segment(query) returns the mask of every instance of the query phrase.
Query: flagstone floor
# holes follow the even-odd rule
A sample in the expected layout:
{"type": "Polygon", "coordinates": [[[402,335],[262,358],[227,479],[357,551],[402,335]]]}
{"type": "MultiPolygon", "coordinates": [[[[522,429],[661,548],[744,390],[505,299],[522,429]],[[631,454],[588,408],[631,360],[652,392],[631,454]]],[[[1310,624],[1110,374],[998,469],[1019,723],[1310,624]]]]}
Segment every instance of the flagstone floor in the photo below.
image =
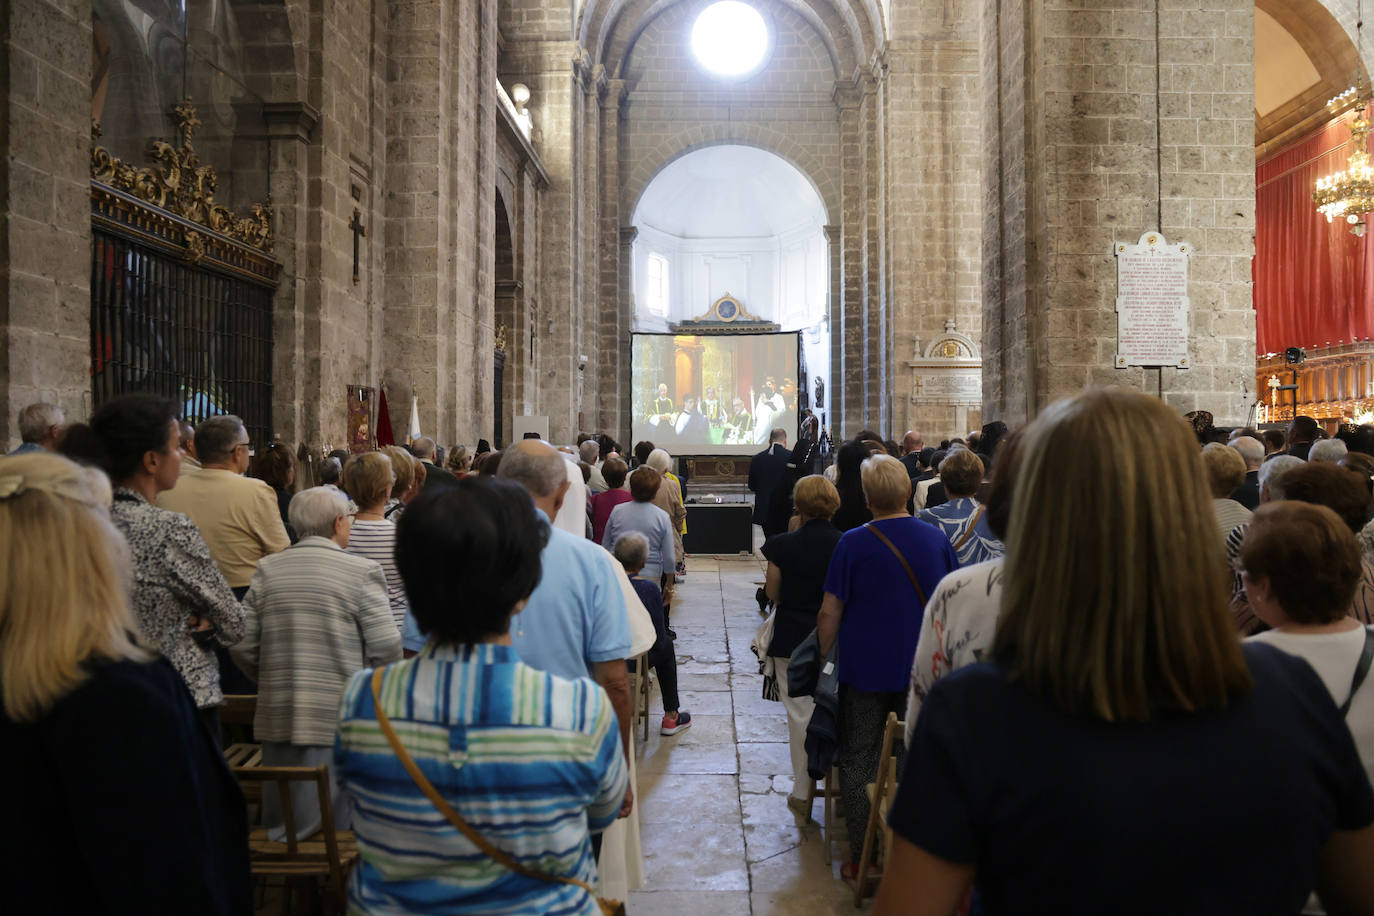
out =
{"type": "MultiPolygon", "coordinates": [[[[693,714],[693,727],[675,737],[661,737],[653,727],[648,743],[640,749],[639,780],[646,884],[626,902],[632,916],[804,916],[855,912],[850,889],[837,878],[844,845],[842,831],[837,831],[834,864],[825,864],[821,799],[814,804],[814,820],[804,825],[785,805],[792,783],[785,714],[780,703],[762,699],[762,680],[749,644],[761,622],[754,594],[764,575],[759,559],[692,557],[672,608],[682,707],[693,714]]],[[[661,719],[662,707],[656,684],[650,704],[653,726],[661,719]]]]}

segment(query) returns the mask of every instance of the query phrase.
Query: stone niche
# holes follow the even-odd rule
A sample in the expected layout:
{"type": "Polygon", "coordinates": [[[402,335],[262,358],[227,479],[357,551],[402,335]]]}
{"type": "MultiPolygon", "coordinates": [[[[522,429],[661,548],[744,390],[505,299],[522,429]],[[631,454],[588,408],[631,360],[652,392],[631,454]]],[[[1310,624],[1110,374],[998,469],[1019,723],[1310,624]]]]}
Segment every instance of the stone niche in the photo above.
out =
{"type": "Polygon", "coordinates": [[[959,332],[956,321],[951,318],[944,323],[944,331],[924,348],[920,336],[914,338],[913,357],[905,362],[912,375],[908,409],[908,428],[931,430],[932,435],[941,431],[960,436],[982,426],[982,371],[981,354],[977,345],[968,335],[959,332]]]}

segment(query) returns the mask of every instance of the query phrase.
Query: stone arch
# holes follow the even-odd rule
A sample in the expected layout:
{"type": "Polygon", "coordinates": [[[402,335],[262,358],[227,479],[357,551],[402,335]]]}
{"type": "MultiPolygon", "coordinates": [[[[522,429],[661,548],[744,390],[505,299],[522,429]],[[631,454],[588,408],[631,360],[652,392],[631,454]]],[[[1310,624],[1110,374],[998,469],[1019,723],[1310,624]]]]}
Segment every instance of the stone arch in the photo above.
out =
{"type": "Polygon", "coordinates": [[[1254,9],[1272,19],[1286,34],[1275,46],[1265,46],[1257,23],[1256,46],[1256,63],[1267,48],[1282,61],[1283,53],[1279,48],[1285,41],[1291,49],[1294,43],[1316,71],[1317,81],[1272,110],[1256,110],[1256,145],[1261,155],[1281,147],[1330,117],[1324,103],[1354,83],[1357,77],[1368,79],[1367,68],[1333,7],[1339,7],[1341,3],[1328,0],[1256,0],[1254,9]]]}
{"type": "MultiPolygon", "coordinates": [[[[883,28],[881,16],[872,0],[768,0],[769,4],[787,9],[801,17],[819,34],[834,64],[838,78],[849,78],[869,61],[882,45],[883,28]],[[860,8],[867,22],[861,22],[855,7],[860,8]]],[[[576,26],[577,39],[609,73],[618,75],[628,54],[641,33],[656,18],[670,9],[695,0],[589,0],[576,26]]]]}
{"type": "Polygon", "coordinates": [[[652,150],[642,155],[623,186],[622,213],[633,214],[645,190],[656,176],[672,162],[692,152],[712,146],[733,144],[754,147],[773,154],[792,165],[807,178],[825,206],[828,220],[835,220],[840,212],[840,176],[829,173],[821,162],[788,136],[771,128],[755,124],[711,124],[688,128],[664,140],[652,150]]]}

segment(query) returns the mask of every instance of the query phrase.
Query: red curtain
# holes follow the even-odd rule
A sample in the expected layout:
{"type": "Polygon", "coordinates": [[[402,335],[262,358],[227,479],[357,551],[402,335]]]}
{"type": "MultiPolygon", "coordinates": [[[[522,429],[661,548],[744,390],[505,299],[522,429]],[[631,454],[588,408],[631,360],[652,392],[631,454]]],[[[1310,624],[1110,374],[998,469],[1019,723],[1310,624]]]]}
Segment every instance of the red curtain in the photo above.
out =
{"type": "Polygon", "coordinates": [[[1363,238],[1353,236],[1344,220],[1329,222],[1315,210],[1312,194],[1317,178],[1345,168],[1350,149],[1347,116],[1333,121],[1296,144],[1256,164],[1256,255],[1254,263],[1254,299],[1257,316],[1257,349],[1260,354],[1280,352],[1291,346],[1310,348],[1374,337],[1374,300],[1368,282],[1374,256],[1374,232],[1363,238]]]}

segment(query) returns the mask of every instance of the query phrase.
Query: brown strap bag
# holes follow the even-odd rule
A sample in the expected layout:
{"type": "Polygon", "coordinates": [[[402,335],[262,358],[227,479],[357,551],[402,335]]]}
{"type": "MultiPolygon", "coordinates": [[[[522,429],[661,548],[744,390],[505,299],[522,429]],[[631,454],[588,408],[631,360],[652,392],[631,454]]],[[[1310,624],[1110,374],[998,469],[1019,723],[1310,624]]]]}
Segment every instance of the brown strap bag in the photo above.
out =
{"type": "Polygon", "coordinates": [[[442,796],[423,774],[402,744],[382,707],[380,692],[384,669],[378,667],[372,675],[371,686],[377,722],[398,758],[414,782],[437,809],[474,845],[499,864],[522,876],[548,883],[562,883],[580,887],[596,898],[603,916],[626,916],[623,902],[597,897],[592,885],[579,879],[554,875],[526,867],[478,834],[442,796]]]}
{"type": "Polygon", "coordinates": [[[870,531],[888,547],[900,562],[918,596],[922,607],[927,604],[927,597],[908,561],[890,539],[871,522],[865,523],[864,528],[870,531]]]}

